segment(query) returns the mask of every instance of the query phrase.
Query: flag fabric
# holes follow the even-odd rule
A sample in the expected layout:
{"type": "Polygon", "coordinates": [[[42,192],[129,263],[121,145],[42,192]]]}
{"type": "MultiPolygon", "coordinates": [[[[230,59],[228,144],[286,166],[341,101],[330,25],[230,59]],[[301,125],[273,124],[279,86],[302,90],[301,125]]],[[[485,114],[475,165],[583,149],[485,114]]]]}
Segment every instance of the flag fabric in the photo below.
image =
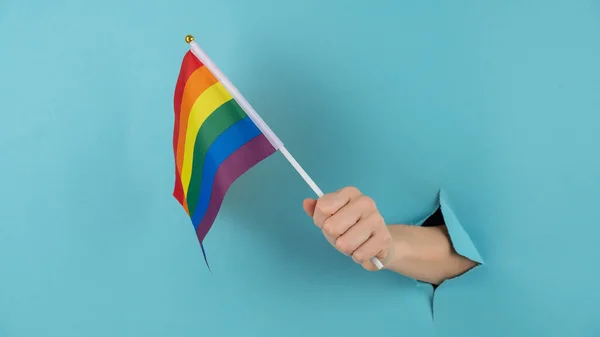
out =
{"type": "Polygon", "coordinates": [[[234,181],[254,166],[274,153],[276,149],[208,67],[190,50],[184,55],[175,88],[174,99],[174,121],[173,146],[175,161],[175,184],[173,195],[189,216],[194,227],[205,258],[206,257],[202,243],[213,224],[220,209],[226,193],[234,181]]]}

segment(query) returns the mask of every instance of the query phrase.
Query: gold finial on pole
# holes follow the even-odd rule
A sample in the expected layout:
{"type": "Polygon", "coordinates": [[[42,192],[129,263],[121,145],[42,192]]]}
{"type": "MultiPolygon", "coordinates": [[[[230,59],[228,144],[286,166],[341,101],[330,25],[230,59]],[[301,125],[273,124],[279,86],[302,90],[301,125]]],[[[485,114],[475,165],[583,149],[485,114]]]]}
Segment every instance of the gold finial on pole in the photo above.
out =
{"type": "Polygon", "coordinates": [[[191,35],[187,35],[185,38],[186,43],[190,44],[193,40],[194,42],[194,37],[191,35]]]}

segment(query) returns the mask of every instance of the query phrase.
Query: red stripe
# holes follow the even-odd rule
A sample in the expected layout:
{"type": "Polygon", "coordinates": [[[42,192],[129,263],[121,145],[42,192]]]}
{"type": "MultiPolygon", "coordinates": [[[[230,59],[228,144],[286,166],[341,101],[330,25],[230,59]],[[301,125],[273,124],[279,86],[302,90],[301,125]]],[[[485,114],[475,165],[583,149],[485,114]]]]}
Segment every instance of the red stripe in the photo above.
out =
{"type": "Polygon", "coordinates": [[[238,178],[257,164],[268,157],[275,152],[274,148],[265,136],[262,133],[246,143],[227,158],[221,165],[216,173],[208,207],[206,212],[196,231],[197,236],[199,241],[202,242],[210,229],[219,211],[227,191],[233,183],[238,178]]]}
{"type": "MultiPolygon", "coordinates": [[[[203,66],[203,65],[191,51],[188,51],[184,56],[180,69],[179,75],[176,84],[174,96],[174,121],[173,144],[174,157],[177,153],[181,107],[181,103],[186,82],[194,71],[203,66]]],[[[185,202],[185,197],[183,191],[183,187],[181,183],[180,174],[177,167],[175,157],[175,185],[173,195],[176,199],[184,208],[188,212],[187,206],[185,202]]]]}

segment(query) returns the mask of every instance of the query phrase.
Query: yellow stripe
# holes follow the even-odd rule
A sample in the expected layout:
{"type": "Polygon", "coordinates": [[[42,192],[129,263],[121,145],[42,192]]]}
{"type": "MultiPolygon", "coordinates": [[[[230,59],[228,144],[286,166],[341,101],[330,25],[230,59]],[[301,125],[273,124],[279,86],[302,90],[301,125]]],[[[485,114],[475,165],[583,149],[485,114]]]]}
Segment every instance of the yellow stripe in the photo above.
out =
{"type": "Polygon", "coordinates": [[[206,66],[202,66],[194,71],[186,82],[184,88],[180,108],[179,121],[178,140],[176,156],[177,169],[181,172],[184,152],[185,137],[187,130],[189,116],[194,103],[203,92],[211,86],[215,84],[218,81],[206,66]]]}
{"type": "Polygon", "coordinates": [[[184,154],[181,173],[181,180],[186,198],[191,177],[194,148],[197,134],[201,126],[210,115],[219,107],[226,102],[233,98],[220,82],[217,82],[204,91],[197,99],[194,103],[190,112],[186,133],[184,148],[184,154]]]}

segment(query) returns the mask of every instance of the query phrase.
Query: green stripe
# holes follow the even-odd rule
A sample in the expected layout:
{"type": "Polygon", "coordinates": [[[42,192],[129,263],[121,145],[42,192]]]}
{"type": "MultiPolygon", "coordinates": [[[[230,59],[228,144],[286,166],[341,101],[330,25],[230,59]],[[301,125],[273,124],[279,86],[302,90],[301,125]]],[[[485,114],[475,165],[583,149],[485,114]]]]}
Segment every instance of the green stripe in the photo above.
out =
{"type": "Polygon", "coordinates": [[[196,206],[198,202],[202,177],[202,172],[206,155],[210,147],[217,137],[235,123],[247,116],[243,110],[233,98],[215,110],[202,124],[196,137],[193,157],[191,177],[187,195],[187,203],[190,215],[193,215],[196,206]]]}

